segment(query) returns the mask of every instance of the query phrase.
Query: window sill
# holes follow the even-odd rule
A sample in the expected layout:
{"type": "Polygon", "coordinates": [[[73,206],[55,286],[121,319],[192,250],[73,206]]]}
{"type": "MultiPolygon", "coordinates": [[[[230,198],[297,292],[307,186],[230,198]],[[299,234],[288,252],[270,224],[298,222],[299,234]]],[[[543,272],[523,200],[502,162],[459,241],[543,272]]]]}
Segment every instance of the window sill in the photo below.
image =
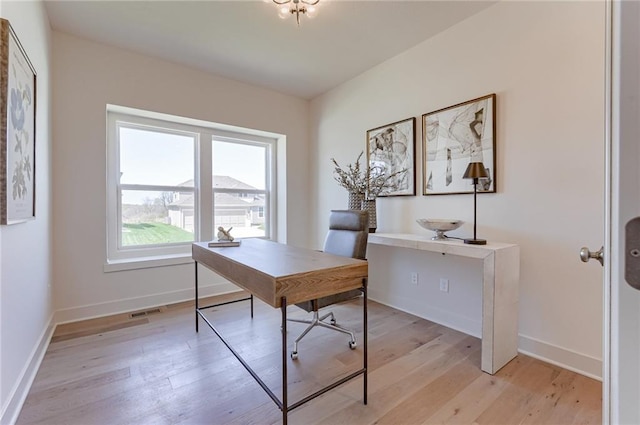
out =
{"type": "Polygon", "coordinates": [[[185,264],[193,263],[193,259],[190,255],[180,254],[181,255],[168,256],[146,257],[142,257],[131,259],[115,260],[109,261],[103,266],[103,270],[105,273],[140,269],[161,267],[185,264]]]}

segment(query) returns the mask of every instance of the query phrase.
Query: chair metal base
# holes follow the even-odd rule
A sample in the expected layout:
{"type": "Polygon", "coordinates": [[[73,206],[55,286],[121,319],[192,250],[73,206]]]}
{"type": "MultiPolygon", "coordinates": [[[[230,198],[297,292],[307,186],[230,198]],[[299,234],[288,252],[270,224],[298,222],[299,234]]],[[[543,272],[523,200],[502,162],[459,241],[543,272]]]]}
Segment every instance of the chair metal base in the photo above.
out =
{"type": "Polygon", "coordinates": [[[336,324],[335,316],[332,311],[319,317],[319,313],[317,310],[313,312],[313,318],[310,320],[286,318],[288,321],[308,324],[309,325],[294,342],[293,350],[291,353],[291,358],[295,361],[298,357],[298,344],[300,340],[310,332],[313,328],[317,326],[340,332],[350,336],[350,340],[348,344],[350,349],[355,349],[357,345],[354,333],[351,331],[336,324]],[[325,320],[330,317],[330,322],[326,324],[325,320]]]}

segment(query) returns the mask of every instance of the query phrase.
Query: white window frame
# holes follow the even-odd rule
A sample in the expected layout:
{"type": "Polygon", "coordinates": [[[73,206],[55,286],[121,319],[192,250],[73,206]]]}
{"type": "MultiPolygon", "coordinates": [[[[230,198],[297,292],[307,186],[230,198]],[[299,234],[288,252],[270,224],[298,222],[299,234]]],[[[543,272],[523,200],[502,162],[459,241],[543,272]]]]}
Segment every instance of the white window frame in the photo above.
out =
{"type": "MultiPolygon", "coordinates": [[[[119,129],[123,126],[130,128],[151,129],[172,134],[194,136],[194,241],[212,240],[215,234],[213,213],[214,209],[213,200],[214,192],[234,192],[259,193],[265,195],[265,209],[268,219],[264,239],[275,239],[277,218],[276,193],[277,184],[276,169],[277,135],[229,126],[112,105],[107,105],[107,218],[106,229],[107,249],[104,270],[106,272],[186,263],[191,261],[191,242],[182,243],[129,247],[123,247],[121,243],[121,222],[122,212],[120,203],[122,190],[175,191],[178,187],[168,186],[120,184],[119,143],[119,129]],[[265,190],[229,190],[221,189],[205,190],[202,188],[213,188],[212,175],[216,172],[212,168],[212,145],[214,138],[221,141],[262,146],[266,147],[265,190]]],[[[179,186],[180,191],[191,190],[179,186]]]]}

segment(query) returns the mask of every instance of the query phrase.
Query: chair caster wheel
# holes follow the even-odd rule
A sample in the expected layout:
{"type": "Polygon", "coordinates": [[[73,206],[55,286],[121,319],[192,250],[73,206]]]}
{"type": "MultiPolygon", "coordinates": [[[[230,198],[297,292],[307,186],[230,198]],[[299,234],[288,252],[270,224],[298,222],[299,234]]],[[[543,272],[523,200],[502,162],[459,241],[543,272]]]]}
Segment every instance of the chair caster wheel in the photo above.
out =
{"type": "Polygon", "coordinates": [[[291,359],[293,360],[297,360],[298,356],[298,352],[296,351],[292,351],[291,354],[291,359]]]}
{"type": "Polygon", "coordinates": [[[335,326],[337,322],[336,321],[335,319],[331,319],[330,322],[330,324],[335,326]]]}
{"type": "Polygon", "coordinates": [[[348,344],[350,349],[353,350],[357,347],[357,345],[356,341],[349,341],[349,343],[348,344]]]}

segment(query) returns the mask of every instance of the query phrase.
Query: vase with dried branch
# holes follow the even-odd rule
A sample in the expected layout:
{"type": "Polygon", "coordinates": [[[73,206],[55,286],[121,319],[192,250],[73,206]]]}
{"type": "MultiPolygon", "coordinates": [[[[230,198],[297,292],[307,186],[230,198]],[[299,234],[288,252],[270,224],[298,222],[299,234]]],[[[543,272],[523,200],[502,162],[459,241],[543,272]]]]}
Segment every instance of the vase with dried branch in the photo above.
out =
{"type": "Polygon", "coordinates": [[[349,195],[349,201],[348,205],[349,209],[365,209],[369,211],[369,223],[370,231],[374,233],[377,226],[376,207],[376,199],[382,192],[397,190],[396,182],[398,181],[400,176],[408,171],[407,169],[400,170],[396,172],[390,173],[382,166],[375,165],[371,167],[368,163],[365,167],[361,167],[360,162],[364,152],[361,152],[357,158],[355,163],[347,164],[346,168],[342,168],[334,158],[331,158],[334,168],[333,175],[338,184],[346,189],[349,195]]]}

